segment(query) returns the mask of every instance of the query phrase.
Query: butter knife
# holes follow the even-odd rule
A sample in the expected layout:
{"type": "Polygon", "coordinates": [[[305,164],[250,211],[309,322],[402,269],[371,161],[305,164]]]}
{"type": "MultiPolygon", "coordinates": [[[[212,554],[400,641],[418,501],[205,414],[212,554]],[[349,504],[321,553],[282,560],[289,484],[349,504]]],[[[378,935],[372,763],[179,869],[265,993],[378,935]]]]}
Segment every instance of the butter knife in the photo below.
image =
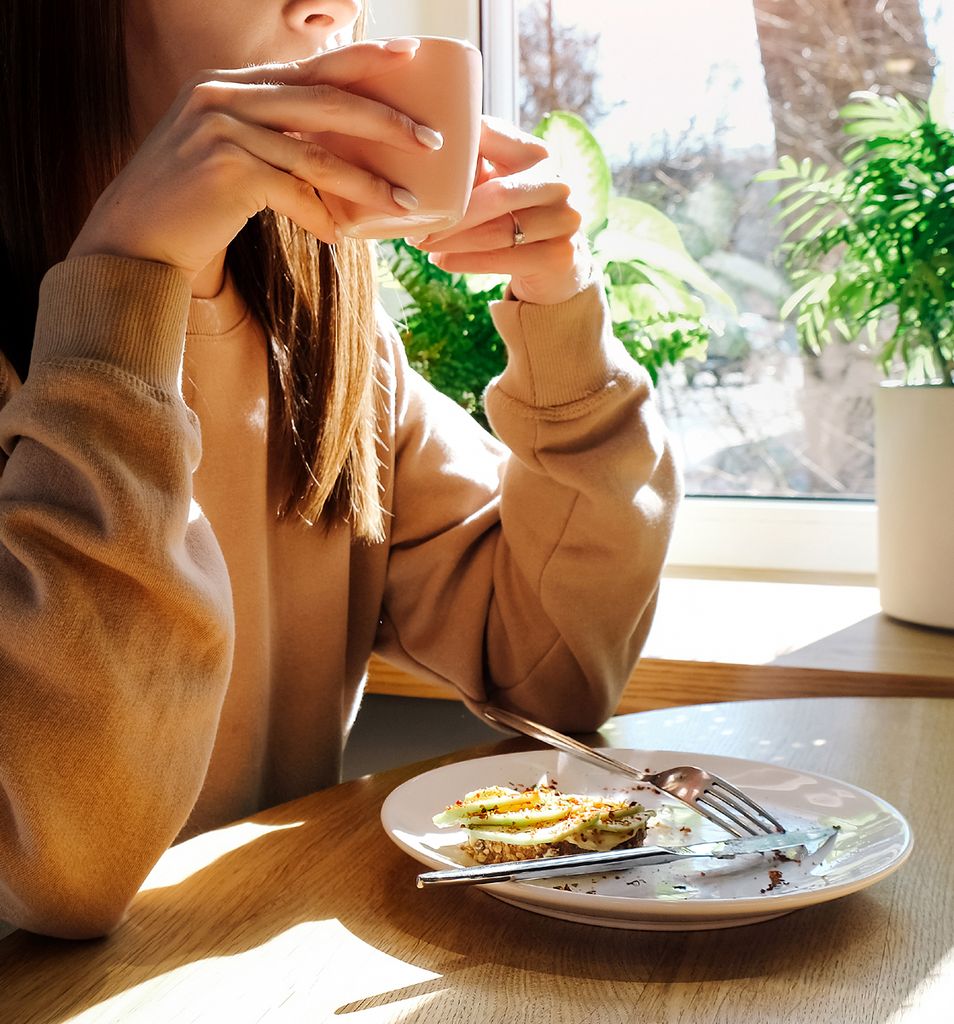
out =
{"type": "Polygon", "coordinates": [[[583,874],[591,875],[646,865],[653,865],[700,857],[727,859],[746,854],[772,852],[803,846],[814,852],[835,835],[837,830],[831,827],[818,827],[807,829],[671,848],[655,846],[588,852],[568,855],[431,871],[418,874],[417,888],[439,885],[482,884],[537,878],[559,877],[583,874]]]}

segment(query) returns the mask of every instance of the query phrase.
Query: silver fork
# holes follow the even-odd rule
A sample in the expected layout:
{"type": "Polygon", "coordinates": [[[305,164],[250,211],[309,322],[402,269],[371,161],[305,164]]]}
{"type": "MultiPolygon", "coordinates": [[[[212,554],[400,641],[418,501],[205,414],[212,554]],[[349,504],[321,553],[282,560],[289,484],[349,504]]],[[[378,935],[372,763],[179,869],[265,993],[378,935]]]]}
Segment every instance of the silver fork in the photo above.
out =
{"type": "Polygon", "coordinates": [[[482,711],[488,721],[504,726],[599,767],[647,783],[682,802],[710,821],[737,837],[785,831],[784,827],[771,814],[736,787],[723,778],[697,767],[680,766],[654,773],[643,772],[544,725],[497,707],[487,707],[482,711]]]}

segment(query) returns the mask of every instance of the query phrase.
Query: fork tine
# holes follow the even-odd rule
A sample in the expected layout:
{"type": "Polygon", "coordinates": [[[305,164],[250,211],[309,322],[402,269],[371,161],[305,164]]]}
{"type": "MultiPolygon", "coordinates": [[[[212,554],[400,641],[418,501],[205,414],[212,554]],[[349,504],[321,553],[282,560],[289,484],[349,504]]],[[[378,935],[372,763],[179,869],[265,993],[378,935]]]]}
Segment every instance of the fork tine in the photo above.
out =
{"type": "Polygon", "coordinates": [[[745,806],[736,801],[732,795],[718,790],[716,786],[710,784],[706,790],[705,796],[717,801],[720,808],[725,814],[733,814],[733,820],[741,821],[744,827],[753,835],[770,833],[774,831],[763,821],[758,818],[745,806]]]}
{"type": "Polygon", "coordinates": [[[734,823],[743,832],[735,832],[739,836],[763,834],[764,829],[752,826],[748,821],[738,815],[730,805],[726,804],[720,795],[714,792],[708,786],[705,793],[696,799],[695,804],[697,808],[702,804],[710,810],[724,816],[734,823]]]}
{"type": "Polygon", "coordinates": [[[740,832],[738,828],[731,823],[726,821],[722,816],[706,805],[702,805],[700,801],[696,800],[689,805],[699,814],[711,822],[737,838],[742,838],[752,832],[740,832]]]}
{"type": "Polygon", "coordinates": [[[714,777],[709,787],[709,792],[717,791],[716,795],[758,826],[762,831],[770,831],[785,832],[784,828],[771,814],[736,787],[721,777],[714,777]],[[765,829],[764,821],[768,821],[774,829],[765,829]]]}

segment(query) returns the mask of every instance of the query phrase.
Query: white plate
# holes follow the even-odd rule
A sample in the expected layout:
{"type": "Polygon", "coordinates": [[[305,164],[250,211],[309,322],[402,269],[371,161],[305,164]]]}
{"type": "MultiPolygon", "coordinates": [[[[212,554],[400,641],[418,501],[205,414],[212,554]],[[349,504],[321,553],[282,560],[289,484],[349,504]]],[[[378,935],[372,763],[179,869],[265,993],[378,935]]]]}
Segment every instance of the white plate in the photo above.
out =
{"type": "MultiPolygon", "coordinates": [[[[721,862],[706,858],[587,877],[502,883],[480,886],[490,895],[521,908],[549,916],[607,927],[658,930],[712,929],[754,923],[867,888],[897,869],[912,851],[912,832],[902,815],[884,800],[850,784],[812,773],[737,758],[668,751],[607,750],[611,755],[651,772],[681,764],[695,764],[734,782],[791,828],[820,824],[841,826],[835,841],[798,863],[756,854],[721,862]],[[769,870],[781,871],[781,879],[772,887],[769,870]]],[[[461,830],[435,828],[431,817],[468,792],[492,785],[533,785],[548,777],[561,791],[633,798],[658,811],[645,843],[667,846],[725,838],[721,831],[682,804],[556,751],[547,750],[487,757],[446,765],[406,781],[386,798],[381,813],[383,826],[395,843],[420,862],[435,869],[472,862],[458,848],[464,837],[461,830]]]]}

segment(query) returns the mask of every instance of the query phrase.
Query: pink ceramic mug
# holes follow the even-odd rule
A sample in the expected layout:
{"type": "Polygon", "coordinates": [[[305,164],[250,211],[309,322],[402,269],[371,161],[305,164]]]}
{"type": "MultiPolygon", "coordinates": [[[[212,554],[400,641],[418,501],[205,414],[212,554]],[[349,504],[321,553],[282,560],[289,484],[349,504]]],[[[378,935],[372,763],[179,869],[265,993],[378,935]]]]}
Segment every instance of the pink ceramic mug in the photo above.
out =
{"type": "Polygon", "coordinates": [[[399,69],[350,84],[349,91],[384,103],[442,134],[445,142],[440,150],[408,153],[376,141],[325,132],[317,140],[340,157],[410,192],[419,202],[418,208],[396,215],[360,205],[322,190],[321,197],[345,235],[362,238],[393,238],[422,235],[450,228],[462,218],[467,207],[477,168],[482,94],[481,52],[464,40],[436,37],[420,37],[420,46],[413,59],[399,69]]]}

